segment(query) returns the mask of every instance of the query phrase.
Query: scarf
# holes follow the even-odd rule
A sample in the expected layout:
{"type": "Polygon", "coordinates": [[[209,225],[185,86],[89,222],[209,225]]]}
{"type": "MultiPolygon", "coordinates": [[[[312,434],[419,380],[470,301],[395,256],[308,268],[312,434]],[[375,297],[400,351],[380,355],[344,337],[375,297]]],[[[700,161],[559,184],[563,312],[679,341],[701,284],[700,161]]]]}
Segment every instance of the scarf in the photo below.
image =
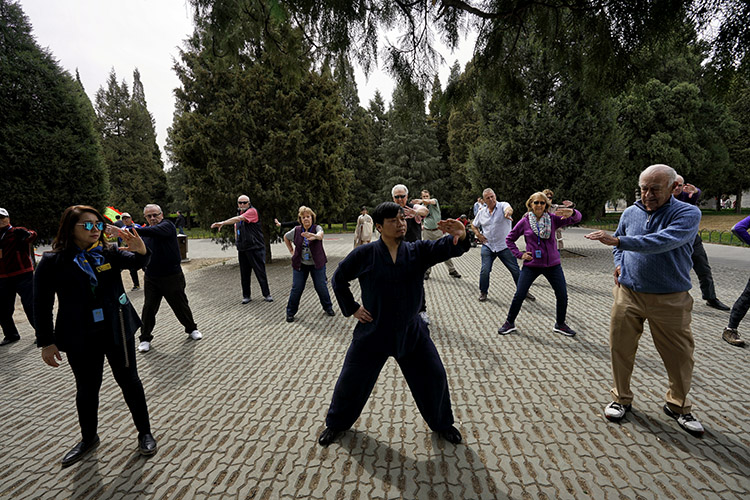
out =
{"type": "Polygon", "coordinates": [[[528,217],[530,225],[533,231],[539,238],[544,239],[548,239],[551,234],[551,219],[550,215],[546,211],[538,220],[533,212],[528,212],[528,217]]]}
{"type": "Polygon", "coordinates": [[[99,284],[94,270],[91,265],[92,261],[96,267],[100,266],[106,261],[102,252],[103,248],[98,241],[90,246],[87,250],[81,250],[73,259],[80,269],[88,275],[90,284],[93,288],[99,284]]]}

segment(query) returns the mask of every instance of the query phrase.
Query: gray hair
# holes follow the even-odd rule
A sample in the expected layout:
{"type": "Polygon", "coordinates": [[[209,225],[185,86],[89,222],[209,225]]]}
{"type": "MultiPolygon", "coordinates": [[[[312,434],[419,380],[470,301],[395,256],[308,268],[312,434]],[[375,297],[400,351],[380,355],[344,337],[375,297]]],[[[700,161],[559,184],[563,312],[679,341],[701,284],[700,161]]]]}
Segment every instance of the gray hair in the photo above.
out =
{"type": "Polygon", "coordinates": [[[158,213],[162,213],[162,210],[160,206],[156,204],[147,204],[144,208],[144,214],[147,208],[155,208],[160,212],[158,213]]]}
{"type": "Polygon", "coordinates": [[[392,196],[394,196],[397,189],[398,190],[404,190],[406,195],[408,196],[408,189],[405,185],[401,184],[398,184],[394,186],[391,191],[392,196]]]}
{"type": "Polygon", "coordinates": [[[667,165],[663,164],[655,164],[650,166],[643,170],[639,176],[639,184],[643,177],[648,175],[655,174],[663,174],[667,176],[668,181],[667,185],[673,185],[676,179],[677,175],[676,171],[671,167],[667,165]]]}
{"type": "Polygon", "coordinates": [[[482,198],[484,198],[485,195],[489,193],[495,194],[493,189],[489,188],[487,188],[483,190],[482,194],[482,198]]]}

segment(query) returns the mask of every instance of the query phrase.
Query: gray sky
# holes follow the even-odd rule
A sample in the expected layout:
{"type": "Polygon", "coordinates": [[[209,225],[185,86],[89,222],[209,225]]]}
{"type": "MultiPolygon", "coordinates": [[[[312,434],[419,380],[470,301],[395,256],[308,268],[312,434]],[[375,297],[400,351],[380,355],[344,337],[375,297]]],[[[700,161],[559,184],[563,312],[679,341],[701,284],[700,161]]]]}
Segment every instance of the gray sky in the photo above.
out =
{"type": "MultiPolygon", "coordinates": [[[[74,75],[77,68],[86,91],[92,102],[98,89],[105,85],[110,71],[113,67],[120,82],[125,80],[132,90],[132,76],[135,68],[139,69],[146,96],[148,107],[156,122],[157,141],[162,151],[164,163],[168,163],[164,150],[167,128],[171,125],[174,108],[174,89],[179,86],[179,81],[172,68],[182,42],[192,31],[191,8],[186,0],[21,0],[20,4],[33,26],[33,34],[40,45],[49,49],[62,67],[74,75]]],[[[378,88],[388,104],[393,88],[393,81],[381,71],[374,72],[367,80],[360,70],[356,75],[361,105],[366,107],[378,88]]],[[[440,79],[444,86],[452,64],[458,59],[462,66],[471,58],[472,41],[463,44],[461,50],[455,54],[443,51],[446,62],[440,72],[440,79]]]]}

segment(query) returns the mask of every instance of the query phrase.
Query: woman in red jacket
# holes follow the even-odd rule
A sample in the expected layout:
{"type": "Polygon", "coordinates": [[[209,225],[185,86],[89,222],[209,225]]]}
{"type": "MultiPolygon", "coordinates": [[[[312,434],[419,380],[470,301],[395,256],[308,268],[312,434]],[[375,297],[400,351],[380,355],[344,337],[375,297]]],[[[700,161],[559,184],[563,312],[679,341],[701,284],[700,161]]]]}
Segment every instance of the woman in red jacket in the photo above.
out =
{"type": "Polygon", "coordinates": [[[149,263],[150,253],[136,231],[131,232],[108,226],[128,245],[128,251],[120,251],[104,242],[105,220],[97,210],[89,206],[77,205],[65,209],[51,252],[45,253],[37,268],[34,278],[34,308],[37,343],[42,349],[42,358],[48,366],[57,367],[62,359],[60,352],[65,352],[76,381],[76,403],[82,438],[62,459],[63,468],[81,459],[100,443],[97,431],[99,392],[102,382],[105,356],[128,405],[138,432],[138,444],[141,455],[153,455],[158,447],[151,433],[149,417],[143,386],[137,372],[134,333],[142,325],[123,288],[120,270],[142,268],[149,263]],[[56,295],[58,303],[57,317],[53,327],[53,309],[56,295]]]}
{"type": "Polygon", "coordinates": [[[524,260],[512,303],[506,321],[498,331],[501,336],[516,330],[514,322],[531,285],[539,275],[544,275],[554,290],[556,298],[556,321],[553,331],[572,337],[577,333],[566,325],[567,293],[565,278],[560,261],[560,255],[556,244],[555,233],[558,228],[580,222],[581,212],[568,208],[559,209],[556,213],[549,213],[550,201],[543,192],[535,192],[526,202],[527,212],[506,237],[507,246],[516,258],[524,260]],[[525,252],[521,252],[514,242],[524,235],[526,246],[525,252]]]}

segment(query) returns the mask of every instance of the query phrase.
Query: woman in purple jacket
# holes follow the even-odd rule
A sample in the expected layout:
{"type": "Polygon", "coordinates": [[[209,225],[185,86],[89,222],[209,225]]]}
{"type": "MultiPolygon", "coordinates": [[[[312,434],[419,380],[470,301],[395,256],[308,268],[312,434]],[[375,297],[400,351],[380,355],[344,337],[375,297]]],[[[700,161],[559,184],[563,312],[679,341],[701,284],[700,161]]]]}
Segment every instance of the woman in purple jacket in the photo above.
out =
{"type": "Polygon", "coordinates": [[[555,233],[558,228],[580,222],[582,217],[579,211],[568,208],[559,209],[556,213],[548,213],[551,202],[542,192],[536,192],[530,196],[526,203],[528,211],[515,226],[506,238],[507,245],[515,257],[524,261],[519,278],[516,291],[505,323],[499,328],[498,333],[504,335],[516,330],[514,323],[531,285],[539,275],[544,275],[554,290],[556,297],[556,322],[553,330],[566,336],[573,337],[577,333],[565,324],[567,308],[567,292],[565,279],[560,260],[560,255],[556,245],[555,233]],[[522,253],[514,243],[523,235],[525,239],[527,249],[522,253]]]}

